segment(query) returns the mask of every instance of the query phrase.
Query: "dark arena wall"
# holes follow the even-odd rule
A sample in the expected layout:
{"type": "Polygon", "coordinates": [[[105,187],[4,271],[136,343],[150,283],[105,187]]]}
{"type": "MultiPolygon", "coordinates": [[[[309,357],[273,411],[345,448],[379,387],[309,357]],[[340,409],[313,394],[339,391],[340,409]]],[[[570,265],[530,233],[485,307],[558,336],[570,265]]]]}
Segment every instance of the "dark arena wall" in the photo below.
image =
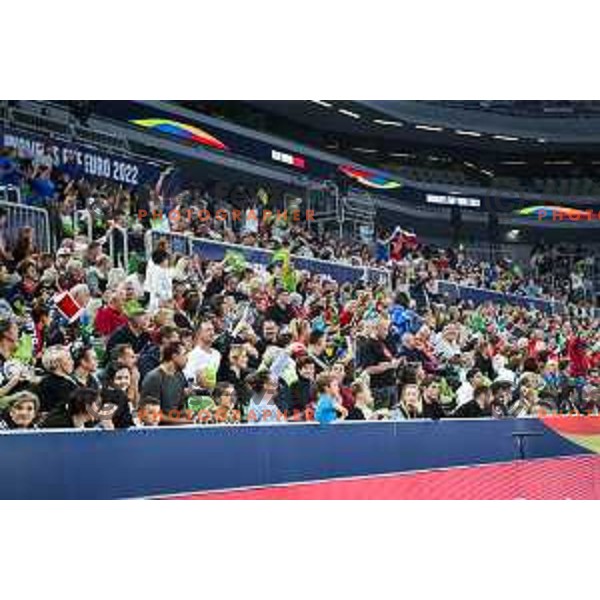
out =
{"type": "Polygon", "coordinates": [[[301,424],[183,427],[107,431],[43,431],[19,434],[0,434],[0,499],[102,499],[163,497],[210,498],[600,498],[600,458],[596,453],[600,431],[600,417],[566,417],[538,419],[470,420],[343,423],[333,425],[301,424]]]}

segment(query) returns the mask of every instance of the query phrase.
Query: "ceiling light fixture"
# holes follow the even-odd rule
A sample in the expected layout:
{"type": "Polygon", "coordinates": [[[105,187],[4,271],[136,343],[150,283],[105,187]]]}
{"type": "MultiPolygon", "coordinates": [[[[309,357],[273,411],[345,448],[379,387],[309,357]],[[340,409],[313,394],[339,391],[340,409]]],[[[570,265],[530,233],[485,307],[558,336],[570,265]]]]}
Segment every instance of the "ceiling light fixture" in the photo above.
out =
{"type": "Polygon", "coordinates": [[[356,119],[360,119],[360,115],[358,114],[345,109],[338,109],[338,112],[352,118],[356,119]]]}
{"type": "Polygon", "coordinates": [[[309,102],[312,102],[326,108],[331,108],[333,105],[331,103],[321,100],[312,100],[309,102]]]}
{"type": "Polygon", "coordinates": [[[403,127],[405,124],[397,121],[393,121],[378,119],[374,119],[373,122],[380,125],[388,126],[403,127]]]}
{"type": "Polygon", "coordinates": [[[458,135],[476,137],[481,137],[482,135],[481,133],[473,131],[461,130],[455,130],[455,133],[458,135]]]}
{"type": "Polygon", "coordinates": [[[518,141],[519,139],[518,137],[501,135],[494,135],[493,138],[498,140],[507,141],[518,141]]]}
{"type": "Polygon", "coordinates": [[[544,161],[544,165],[573,165],[572,161],[566,160],[558,160],[554,161],[544,161]]]}
{"type": "Polygon", "coordinates": [[[377,153],[377,151],[376,149],[372,149],[359,147],[354,147],[353,149],[358,152],[365,153],[377,153]]]}
{"type": "Polygon", "coordinates": [[[414,125],[415,129],[423,130],[426,131],[439,132],[444,131],[442,127],[426,125],[414,125]]]}
{"type": "Polygon", "coordinates": [[[525,161],[514,160],[510,161],[505,161],[501,162],[501,164],[506,165],[516,166],[519,165],[525,165],[528,163],[525,161]]]}

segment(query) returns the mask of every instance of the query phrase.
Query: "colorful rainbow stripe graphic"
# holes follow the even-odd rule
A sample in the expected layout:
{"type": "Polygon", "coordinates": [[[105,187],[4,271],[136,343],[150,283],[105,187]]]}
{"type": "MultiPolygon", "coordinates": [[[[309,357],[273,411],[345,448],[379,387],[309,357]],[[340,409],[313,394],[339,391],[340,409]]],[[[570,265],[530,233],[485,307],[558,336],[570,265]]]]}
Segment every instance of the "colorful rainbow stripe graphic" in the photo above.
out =
{"type": "Polygon", "coordinates": [[[347,165],[339,165],[339,170],[346,175],[354,179],[365,186],[378,189],[393,189],[401,187],[401,183],[367,170],[357,168],[347,165]]]}
{"type": "Polygon", "coordinates": [[[592,220],[597,218],[593,211],[588,211],[562,206],[540,205],[528,207],[515,211],[522,216],[535,216],[538,220],[547,219],[566,219],[574,221],[583,220],[592,220]]]}
{"type": "Polygon", "coordinates": [[[228,150],[228,147],[218,139],[205,131],[195,126],[168,119],[155,118],[151,119],[134,119],[129,122],[139,126],[175,136],[207,146],[221,150],[228,150]]]}

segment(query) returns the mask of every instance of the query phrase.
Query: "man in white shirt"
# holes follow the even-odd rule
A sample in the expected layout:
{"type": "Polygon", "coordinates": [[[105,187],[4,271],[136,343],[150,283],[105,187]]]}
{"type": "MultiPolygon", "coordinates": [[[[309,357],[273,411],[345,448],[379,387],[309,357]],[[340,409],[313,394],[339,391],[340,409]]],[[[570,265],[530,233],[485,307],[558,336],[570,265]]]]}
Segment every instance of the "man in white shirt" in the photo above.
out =
{"type": "Polygon", "coordinates": [[[480,370],[476,368],[472,368],[467,374],[465,380],[458,389],[456,393],[456,403],[457,407],[470,402],[473,398],[475,388],[482,385],[484,382],[484,377],[480,370]]]}
{"type": "Polygon", "coordinates": [[[221,356],[220,352],[212,347],[214,341],[215,335],[214,327],[211,321],[203,321],[196,333],[196,341],[194,349],[190,352],[184,372],[186,379],[201,386],[202,388],[213,389],[216,384],[216,375],[221,363],[221,356]]]}

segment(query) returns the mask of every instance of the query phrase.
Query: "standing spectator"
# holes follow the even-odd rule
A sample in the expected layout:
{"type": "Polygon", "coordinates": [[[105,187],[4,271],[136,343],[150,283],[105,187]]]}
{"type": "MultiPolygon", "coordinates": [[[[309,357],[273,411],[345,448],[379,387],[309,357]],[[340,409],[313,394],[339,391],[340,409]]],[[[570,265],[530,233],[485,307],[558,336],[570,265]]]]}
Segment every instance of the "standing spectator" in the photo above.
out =
{"type": "Polygon", "coordinates": [[[221,361],[221,353],[212,346],[215,340],[215,332],[214,327],[211,321],[208,320],[201,323],[197,331],[195,348],[190,352],[184,374],[187,380],[205,389],[213,390],[216,384],[217,375],[221,361]]]}
{"type": "Polygon", "coordinates": [[[377,323],[371,336],[367,341],[361,352],[362,367],[370,377],[370,385],[374,397],[376,410],[384,408],[388,409],[396,405],[398,396],[396,380],[396,373],[399,363],[398,359],[394,358],[392,351],[386,341],[389,333],[390,321],[382,316],[377,323]]]}
{"type": "Polygon", "coordinates": [[[146,275],[144,289],[150,295],[149,311],[153,313],[166,303],[172,300],[173,296],[172,276],[169,267],[169,254],[165,250],[157,249],[152,254],[151,259],[147,265],[146,275]]]}

